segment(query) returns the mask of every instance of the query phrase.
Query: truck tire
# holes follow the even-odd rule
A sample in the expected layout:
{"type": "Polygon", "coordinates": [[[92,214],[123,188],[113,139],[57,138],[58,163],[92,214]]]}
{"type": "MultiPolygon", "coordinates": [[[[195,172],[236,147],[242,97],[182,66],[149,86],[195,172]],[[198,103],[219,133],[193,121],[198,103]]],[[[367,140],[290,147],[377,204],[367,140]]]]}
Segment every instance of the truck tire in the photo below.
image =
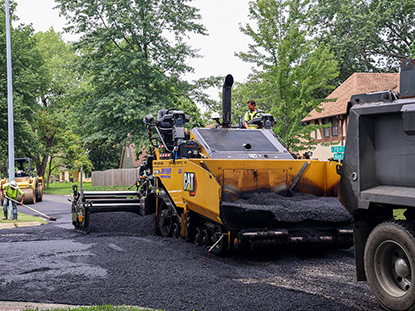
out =
{"type": "Polygon", "coordinates": [[[365,246],[364,257],[364,263],[367,280],[370,287],[375,296],[386,309],[391,310],[415,310],[415,244],[413,224],[405,221],[393,221],[380,224],[371,232],[365,246]],[[414,279],[414,284],[411,283],[414,279]]]}

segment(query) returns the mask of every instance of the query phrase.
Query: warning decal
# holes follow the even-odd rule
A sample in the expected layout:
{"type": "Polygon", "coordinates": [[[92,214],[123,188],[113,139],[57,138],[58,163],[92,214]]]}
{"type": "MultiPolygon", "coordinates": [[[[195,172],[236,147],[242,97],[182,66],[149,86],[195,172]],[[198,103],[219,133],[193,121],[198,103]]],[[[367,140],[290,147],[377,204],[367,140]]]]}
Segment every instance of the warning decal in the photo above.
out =
{"type": "Polygon", "coordinates": [[[196,191],[197,187],[197,183],[195,173],[192,173],[187,172],[183,173],[183,188],[184,190],[189,192],[190,196],[195,196],[196,191]]]}

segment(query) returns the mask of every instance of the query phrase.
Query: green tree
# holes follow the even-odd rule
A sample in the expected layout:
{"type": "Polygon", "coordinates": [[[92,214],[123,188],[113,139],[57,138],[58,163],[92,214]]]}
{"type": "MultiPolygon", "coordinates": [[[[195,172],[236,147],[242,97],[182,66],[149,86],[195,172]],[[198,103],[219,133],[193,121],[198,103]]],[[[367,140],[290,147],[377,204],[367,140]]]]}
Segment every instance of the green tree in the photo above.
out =
{"type": "Polygon", "coordinates": [[[60,167],[64,166],[66,168],[72,170],[79,169],[82,167],[85,172],[92,172],[92,164],[88,154],[81,144],[81,138],[70,130],[65,131],[61,129],[57,135],[55,135],[53,145],[49,149],[49,159],[45,173],[47,175],[46,182],[46,188],[49,188],[49,184],[51,179],[52,174],[56,173],[60,167]]]}
{"type": "Polygon", "coordinates": [[[89,157],[93,166],[93,170],[98,171],[102,171],[104,170],[118,168],[120,164],[121,157],[122,151],[122,145],[113,143],[105,139],[91,140],[87,138],[83,138],[83,145],[89,146],[87,148],[89,157]]]}
{"type": "Polygon", "coordinates": [[[78,127],[73,115],[73,109],[76,105],[79,91],[83,89],[86,83],[78,73],[74,66],[79,60],[79,56],[76,55],[71,45],[63,41],[60,34],[51,29],[48,32],[37,32],[34,36],[37,43],[37,48],[43,60],[42,64],[39,68],[41,72],[41,86],[39,90],[39,107],[33,123],[32,129],[37,143],[38,149],[34,156],[36,163],[38,174],[44,176],[48,167],[48,181],[51,172],[56,165],[64,164],[70,167],[79,165],[84,166],[85,171],[89,170],[91,165],[89,160],[84,156],[85,152],[81,146],[79,137],[73,133],[72,129],[78,127]],[[82,165],[78,163],[77,156],[83,162],[82,165]],[[55,163],[52,162],[57,159],[60,160],[55,163]]]}
{"type": "Polygon", "coordinates": [[[337,80],[339,84],[347,79],[353,72],[386,72],[397,71],[403,58],[411,56],[411,51],[414,51],[415,21],[415,3],[410,0],[354,0],[350,1],[336,0],[318,0],[314,3],[315,11],[312,21],[312,29],[317,40],[330,48],[339,64],[340,75],[337,80]]]}
{"type": "MultiPolygon", "coordinates": [[[[248,24],[245,27],[241,27],[241,31],[252,39],[253,43],[249,45],[249,51],[236,54],[243,60],[256,64],[257,68],[249,78],[249,82],[239,88],[234,96],[247,95],[247,90],[254,90],[258,106],[264,110],[269,110],[277,120],[277,124],[274,130],[286,143],[289,150],[295,151],[303,148],[312,142],[309,133],[313,128],[304,126],[301,121],[312,109],[318,108],[319,105],[334,87],[328,83],[337,76],[337,63],[327,47],[308,37],[306,30],[307,21],[311,13],[309,9],[310,0],[288,0],[284,1],[262,0],[250,1],[250,18],[256,21],[255,28],[248,24]]],[[[252,95],[244,100],[240,97],[240,102],[245,103],[252,95]]]]}
{"type": "Polygon", "coordinates": [[[262,81],[259,74],[252,74],[245,83],[235,83],[233,87],[232,98],[233,107],[232,108],[232,120],[239,121],[239,118],[242,118],[241,123],[243,123],[243,118],[247,110],[247,101],[252,99],[257,102],[257,108],[262,111],[271,112],[272,108],[272,103],[266,102],[261,99],[266,96],[263,92],[263,88],[259,87],[262,83],[262,81]]]}
{"type": "Polygon", "coordinates": [[[79,108],[80,129],[89,150],[98,141],[104,146],[114,146],[117,150],[130,139],[136,143],[146,138],[146,131],[142,120],[149,113],[155,115],[159,109],[178,106],[184,99],[192,101],[188,92],[190,86],[180,79],[181,75],[192,70],[186,63],[187,59],[198,55],[185,41],[186,34],[192,32],[205,35],[205,28],[196,22],[200,17],[197,13],[197,9],[186,4],[187,0],[170,1],[164,0],[109,0],[105,1],[87,0],[82,1],[72,0],[57,0],[60,11],[72,25],[67,29],[81,36],[76,46],[82,56],[81,69],[91,77],[91,92],[79,108]]]}
{"type": "MultiPolygon", "coordinates": [[[[11,47],[13,90],[14,132],[15,157],[30,157],[37,146],[33,144],[34,137],[30,126],[38,108],[37,100],[38,90],[40,86],[40,78],[41,74],[39,70],[41,59],[40,55],[36,47],[36,43],[33,37],[33,27],[19,24],[16,28],[11,27],[11,47]]],[[[7,81],[6,44],[5,5],[4,1],[0,1],[0,46],[3,52],[0,58],[0,99],[0,167],[5,167],[8,154],[8,124],[7,81]]],[[[14,21],[18,20],[14,13],[17,6],[12,0],[10,3],[10,19],[14,21]]]]}
{"type": "Polygon", "coordinates": [[[210,98],[204,91],[209,88],[214,88],[218,90],[218,91],[222,89],[223,84],[225,77],[223,76],[211,76],[206,78],[201,78],[195,81],[194,87],[191,91],[192,96],[195,98],[195,102],[201,104],[206,109],[205,113],[201,116],[205,123],[211,123],[211,112],[217,112],[219,113],[222,109],[222,105],[221,101],[215,100],[210,98]]]}

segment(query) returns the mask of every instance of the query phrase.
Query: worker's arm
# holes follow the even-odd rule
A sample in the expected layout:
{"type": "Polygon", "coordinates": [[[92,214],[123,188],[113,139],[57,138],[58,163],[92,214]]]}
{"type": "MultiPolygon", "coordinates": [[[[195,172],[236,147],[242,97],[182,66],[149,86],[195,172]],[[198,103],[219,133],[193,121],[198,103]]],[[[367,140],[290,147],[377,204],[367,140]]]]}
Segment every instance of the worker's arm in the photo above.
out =
{"type": "Polygon", "coordinates": [[[245,128],[247,129],[251,129],[250,128],[248,124],[247,121],[249,121],[249,117],[248,112],[246,112],[244,118],[244,123],[243,123],[245,128]]]}
{"type": "Polygon", "coordinates": [[[23,192],[22,198],[19,204],[22,205],[24,201],[25,194],[23,192]]]}

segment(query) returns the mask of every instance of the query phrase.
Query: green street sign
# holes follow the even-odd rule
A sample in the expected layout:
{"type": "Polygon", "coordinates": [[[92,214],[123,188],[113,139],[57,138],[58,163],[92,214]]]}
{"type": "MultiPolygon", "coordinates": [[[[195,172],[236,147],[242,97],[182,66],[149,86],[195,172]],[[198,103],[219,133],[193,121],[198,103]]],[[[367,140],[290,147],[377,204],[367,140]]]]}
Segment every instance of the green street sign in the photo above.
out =
{"type": "Polygon", "coordinates": [[[333,158],[335,159],[333,160],[343,160],[344,154],[345,153],[335,153],[333,158]]]}
{"type": "Polygon", "coordinates": [[[331,152],[334,153],[343,153],[345,149],[345,147],[343,146],[331,146],[331,152]]]}

